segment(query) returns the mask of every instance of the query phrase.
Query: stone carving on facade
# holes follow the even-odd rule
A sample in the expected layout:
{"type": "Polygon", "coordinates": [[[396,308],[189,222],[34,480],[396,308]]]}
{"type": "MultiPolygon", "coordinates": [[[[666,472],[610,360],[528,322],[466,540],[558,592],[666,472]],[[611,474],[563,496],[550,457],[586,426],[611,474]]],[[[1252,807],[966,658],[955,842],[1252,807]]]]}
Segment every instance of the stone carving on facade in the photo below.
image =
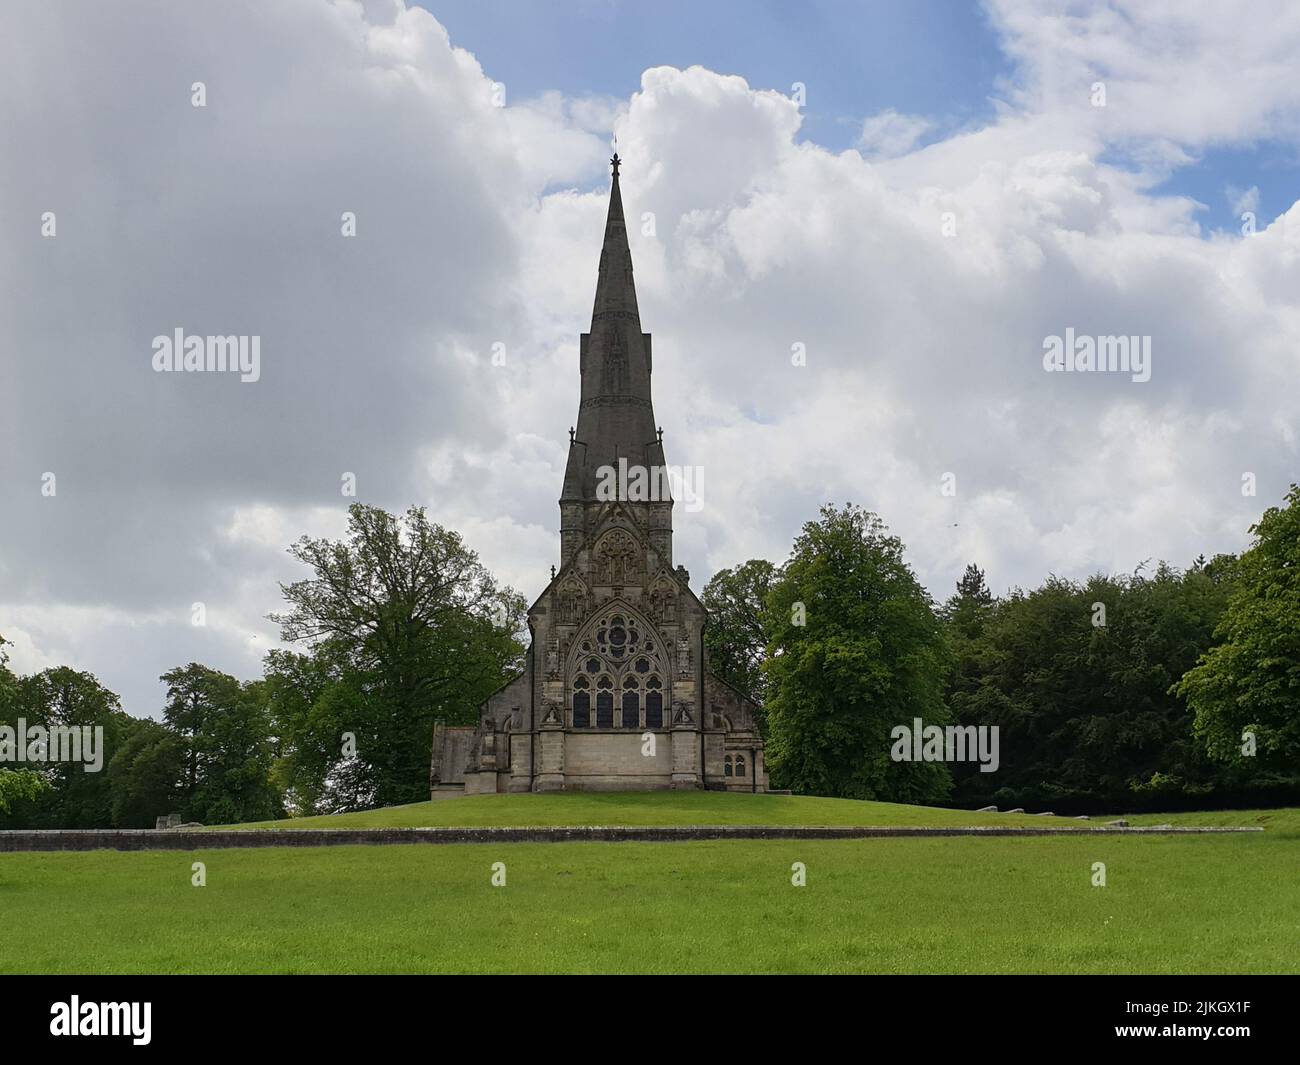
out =
{"type": "Polygon", "coordinates": [[[548,675],[553,678],[559,676],[560,666],[560,651],[558,638],[552,637],[546,653],[546,671],[548,675]]]}
{"type": "Polygon", "coordinates": [[[550,700],[544,700],[543,704],[545,711],[542,723],[544,727],[561,727],[563,723],[560,704],[550,700]]]}
{"type": "Polygon", "coordinates": [[[679,701],[674,704],[673,725],[688,725],[693,724],[693,719],[688,704],[683,701],[679,701]]]}
{"type": "Polygon", "coordinates": [[[614,529],[603,538],[597,548],[595,561],[597,578],[604,584],[621,585],[632,582],[638,571],[637,563],[639,555],[636,542],[632,536],[622,529],[614,529]]]}
{"type": "Polygon", "coordinates": [[[665,581],[661,581],[655,588],[650,596],[651,618],[658,624],[676,624],[678,620],[677,609],[678,604],[676,591],[665,581]]]}
{"type": "Polygon", "coordinates": [[[560,591],[560,601],[559,618],[561,624],[577,624],[585,617],[587,598],[586,591],[580,581],[572,577],[565,582],[560,591]]]}
{"type": "Polygon", "coordinates": [[[677,666],[679,674],[687,677],[691,671],[691,655],[690,644],[686,634],[682,633],[678,637],[676,645],[677,659],[677,666]]]}

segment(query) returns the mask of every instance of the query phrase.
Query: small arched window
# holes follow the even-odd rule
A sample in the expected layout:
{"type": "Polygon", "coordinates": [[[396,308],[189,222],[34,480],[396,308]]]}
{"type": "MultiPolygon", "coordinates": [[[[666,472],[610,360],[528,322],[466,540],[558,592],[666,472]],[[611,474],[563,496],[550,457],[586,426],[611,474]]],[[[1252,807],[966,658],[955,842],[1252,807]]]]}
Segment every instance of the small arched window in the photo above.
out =
{"type": "Polygon", "coordinates": [[[589,682],[586,677],[580,676],[574,681],[573,710],[573,728],[585,728],[590,726],[590,699],[589,682]]]}
{"type": "Polygon", "coordinates": [[[663,700],[662,683],[657,676],[650,676],[646,682],[645,713],[645,727],[649,729],[659,729],[663,727],[663,700]]]}
{"type": "Polygon", "coordinates": [[[743,756],[737,755],[735,761],[735,776],[742,777],[746,775],[746,764],[743,756]]]}
{"type": "Polygon", "coordinates": [[[640,727],[640,694],[638,688],[637,679],[633,676],[629,676],[624,680],[621,712],[621,727],[627,729],[636,729],[640,727]]]}
{"type": "Polygon", "coordinates": [[[733,762],[731,756],[726,756],[724,760],[724,775],[728,777],[733,776],[733,762]]]}
{"type": "Polygon", "coordinates": [[[596,684],[596,727],[610,729],[614,728],[614,708],[613,681],[606,675],[600,677],[596,684]]]}

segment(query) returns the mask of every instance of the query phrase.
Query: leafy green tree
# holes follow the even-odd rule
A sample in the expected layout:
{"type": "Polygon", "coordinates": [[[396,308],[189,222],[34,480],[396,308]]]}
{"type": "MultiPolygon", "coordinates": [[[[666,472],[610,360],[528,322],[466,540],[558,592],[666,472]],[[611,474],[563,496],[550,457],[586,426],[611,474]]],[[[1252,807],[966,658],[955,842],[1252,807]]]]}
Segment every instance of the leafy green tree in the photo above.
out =
{"type": "Polygon", "coordinates": [[[945,702],[958,722],[968,724],[964,710],[978,688],[982,672],[980,655],[985,627],[995,613],[997,601],[988,588],[983,571],[973,563],[967,565],[964,575],[957,583],[955,594],[947,600],[939,614],[949,641],[951,668],[945,688],[945,702]]]}
{"type": "Polygon", "coordinates": [[[346,668],[346,661],[332,661],[328,653],[331,645],[323,644],[311,655],[277,648],[268,653],[264,663],[267,701],[278,746],[273,778],[282,792],[287,809],[297,817],[327,812],[324,803],[331,769],[343,758],[343,738],[361,710],[364,693],[349,686],[359,676],[346,668]]]}
{"type": "Polygon", "coordinates": [[[205,760],[208,745],[205,738],[211,725],[219,715],[229,710],[239,697],[240,682],[234,677],[198,663],[193,663],[165,672],[159,679],[167,686],[164,719],[186,742],[186,759],[183,793],[187,801],[195,795],[207,771],[205,760]]]}
{"type": "Polygon", "coordinates": [[[1236,588],[1215,634],[1218,641],[1178,683],[1176,691],[1186,699],[1195,713],[1195,727],[1215,759],[1243,767],[1258,765],[1260,769],[1287,768],[1292,775],[1300,761],[1300,488],[1292,484],[1284,507],[1270,507],[1250,530],[1255,539],[1235,565],[1236,588]]]}
{"type": "Polygon", "coordinates": [[[423,509],[412,507],[400,518],[377,508],[355,504],[349,510],[348,536],[342,541],[302,537],[289,551],[314,572],[311,578],[280,587],[290,609],[271,618],[280,624],[284,640],[304,642],[334,682],[322,688],[299,667],[273,662],[277,678],[269,695],[303,776],[294,777],[307,802],[340,763],[349,757],[342,732],[351,733],[362,769],[352,768],[352,775],[370,776],[349,786],[353,794],[373,794],[379,804],[411,802],[427,796],[429,743],[436,718],[459,724],[477,721],[478,706],[508,675],[522,667],[524,600],[511,589],[500,587],[459,535],[429,521],[423,509]],[[288,681],[301,682],[298,696],[286,692],[288,681]]]}
{"type": "Polygon", "coordinates": [[[947,650],[930,598],[904,560],[902,542],[890,534],[877,516],[850,504],[841,509],[823,506],[819,520],[806,523],[768,597],[769,641],[765,670],[768,684],[769,760],[774,779],[800,793],[906,802],[938,802],[948,793],[951,778],[945,764],[891,761],[891,729],[921,718],[925,725],[944,725],[949,718],[941,696],[947,650]]]}
{"type": "Polygon", "coordinates": [[[1230,585],[1203,568],[1182,574],[1163,562],[1151,576],[1095,577],[1083,584],[1052,577],[1033,592],[1016,591],[995,605],[968,640],[960,631],[953,640],[958,656],[950,692],[953,714],[962,725],[996,725],[1000,731],[1000,767],[996,773],[981,773],[973,764],[954,767],[958,800],[968,804],[1045,805],[1064,810],[1108,804],[1139,805],[1145,797],[1203,795],[1215,786],[1214,774],[1192,733],[1190,711],[1169,689],[1211,643],[1213,630],[1226,602],[1230,585]]]}
{"type": "Polygon", "coordinates": [[[704,588],[701,599],[710,614],[709,623],[705,631],[705,646],[709,668],[716,676],[762,703],[766,693],[766,678],[762,668],[766,653],[764,615],[766,599],[777,570],[766,560],[754,559],[736,567],[719,570],[704,588]]]}
{"type": "Polygon", "coordinates": [[[36,800],[50,785],[37,773],[26,770],[13,770],[5,768],[0,770],[0,814],[8,814],[16,802],[36,800]]]}
{"type": "Polygon", "coordinates": [[[183,785],[186,775],[189,744],[171,726],[148,719],[135,719],[109,767],[113,827],[126,828],[153,828],[159,816],[179,811],[185,795],[183,785]]]}
{"type": "Polygon", "coordinates": [[[162,675],[161,680],[168,686],[164,718],[184,743],[184,762],[181,793],[182,817],[209,824],[273,819],[284,815],[279,795],[272,782],[273,750],[270,715],[264,681],[241,683],[233,677],[195,662],[162,675]]]}
{"type": "Polygon", "coordinates": [[[204,775],[190,801],[191,817],[209,824],[225,824],[276,819],[285,816],[281,799],[272,781],[273,744],[270,732],[270,718],[263,681],[252,681],[240,685],[232,701],[218,714],[210,718],[201,737],[204,775]]]}
{"type": "MultiPolygon", "coordinates": [[[[38,725],[48,730],[59,728],[89,728],[92,741],[99,734],[98,769],[86,761],[52,761],[33,769],[47,785],[36,798],[13,806],[11,827],[58,828],[111,827],[111,797],[107,768],[132,720],[121,708],[118,696],[100,683],[92,674],[61,666],[16,679],[3,699],[5,707],[0,713],[0,723],[14,726],[21,717],[29,729],[38,725]]],[[[83,758],[89,758],[93,748],[82,746],[83,758]]]]}

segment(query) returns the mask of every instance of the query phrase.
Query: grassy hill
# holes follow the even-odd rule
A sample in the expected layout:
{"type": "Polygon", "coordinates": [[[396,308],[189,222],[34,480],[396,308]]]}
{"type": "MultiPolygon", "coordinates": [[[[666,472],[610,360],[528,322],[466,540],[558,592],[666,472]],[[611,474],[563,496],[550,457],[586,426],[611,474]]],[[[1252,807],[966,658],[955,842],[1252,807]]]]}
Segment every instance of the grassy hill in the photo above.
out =
{"type": "Polygon", "coordinates": [[[507,794],[446,799],[354,813],[300,818],[225,827],[252,829],[294,829],[368,827],[603,826],[714,825],[837,826],[935,826],[1039,825],[1047,823],[1077,827],[1087,822],[1025,815],[993,814],[886,803],[812,797],[693,791],[663,791],[655,792],[507,794]]]}
{"type": "Polygon", "coordinates": [[[1093,816],[1090,821],[1025,814],[992,814],[899,804],[812,797],[690,791],[655,792],[508,794],[455,798],[349,813],[226,826],[241,829],[278,829],[414,827],[470,827],[719,825],[964,827],[993,825],[1081,827],[1098,826],[1122,816],[1134,826],[1168,824],[1183,826],[1253,826],[1300,837],[1300,809],[1224,811],[1129,815],[1111,814],[1093,816]]]}
{"type": "MultiPolygon", "coordinates": [[[[1300,882],[1295,875],[1300,809],[1134,816],[1133,823],[1259,824],[1267,831],[1242,835],[893,838],[889,839],[299,847],[164,852],[0,853],[0,909],[42,919],[9,923],[0,973],[486,973],[490,972],[1127,973],[1300,973],[1300,882]],[[806,869],[806,886],[791,883],[794,862],[806,869]],[[204,865],[206,886],[191,884],[197,862],[204,865]],[[1106,865],[1106,886],[1093,886],[1098,862],[1106,865]],[[497,863],[506,867],[506,885],[492,886],[497,863]]],[[[1049,819],[810,798],[681,792],[638,794],[484,796],[272,824],[277,830],[324,825],[833,824],[907,825],[1041,823],[1049,819]]]]}

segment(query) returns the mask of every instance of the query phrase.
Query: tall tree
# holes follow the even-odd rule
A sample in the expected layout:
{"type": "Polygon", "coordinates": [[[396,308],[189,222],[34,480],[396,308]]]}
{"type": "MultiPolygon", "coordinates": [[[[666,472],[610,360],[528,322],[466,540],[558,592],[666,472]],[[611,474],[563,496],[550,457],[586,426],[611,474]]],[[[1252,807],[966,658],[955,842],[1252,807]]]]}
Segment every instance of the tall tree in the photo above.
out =
{"type": "Polygon", "coordinates": [[[187,801],[195,794],[206,771],[204,762],[206,755],[205,737],[211,723],[234,704],[238,697],[240,682],[234,677],[198,663],[192,662],[183,667],[177,667],[163,674],[159,679],[167,686],[164,719],[186,742],[185,758],[186,762],[183,791],[187,801]]]}
{"type": "MultiPolygon", "coordinates": [[[[367,767],[376,802],[387,804],[414,801],[427,793],[428,747],[435,719],[466,723],[476,720],[479,704],[522,662],[524,601],[512,590],[499,585],[457,533],[430,522],[422,508],[412,507],[401,517],[359,503],[349,509],[348,535],[342,542],[304,537],[290,548],[291,555],[311,568],[314,576],[281,587],[290,609],[274,616],[286,641],[302,641],[346,676],[347,712],[339,721],[355,737],[356,757],[367,767]]],[[[333,737],[331,769],[345,758],[342,735],[333,737]]]]}
{"type": "Polygon", "coordinates": [[[892,761],[891,730],[920,718],[927,725],[944,725],[949,718],[941,696],[947,651],[931,599],[904,560],[901,540],[889,534],[878,516],[849,504],[842,509],[823,506],[819,520],[806,523],[769,595],[771,632],[765,669],[768,681],[769,765],[779,782],[799,792],[830,796],[910,802],[938,801],[948,793],[951,778],[944,763],[892,761]]]}
{"type": "Polygon", "coordinates": [[[185,818],[211,824],[273,819],[283,814],[280,800],[271,780],[273,757],[270,717],[264,684],[260,680],[241,684],[236,678],[198,663],[191,663],[162,675],[168,693],[163,718],[180,736],[185,746],[180,811],[185,818]]]}
{"type": "Polygon", "coordinates": [[[96,747],[97,766],[86,760],[93,748],[82,745],[83,761],[52,760],[35,770],[49,786],[33,801],[14,808],[14,815],[22,821],[10,827],[63,828],[90,828],[111,826],[111,794],[106,770],[132,720],[121,708],[118,696],[101,684],[93,674],[60,666],[19,678],[7,700],[9,721],[0,716],[0,723],[14,724],[21,717],[29,727],[39,725],[48,730],[61,727],[78,729],[84,737],[86,728],[96,747]]]}
{"type": "Polygon", "coordinates": [[[1293,775],[1300,760],[1300,486],[1292,484],[1284,507],[1270,507],[1250,530],[1254,540],[1235,565],[1236,588],[1216,633],[1219,642],[1179,682],[1176,690],[1187,699],[1195,713],[1195,726],[1214,758],[1241,766],[1286,769],[1293,775]]]}
{"type": "Polygon", "coordinates": [[[945,603],[940,614],[949,643],[952,664],[945,687],[945,701],[957,721],[962,724],[978,724],[968,712],[969,704],[979,686],[983,668],[981,659],[982,639],[986,625],[995,612],[997,602],[988,588],[983,571],[971,562],[956,586],[956,592],[945,603]]]}
{"type": "Polygon", "coordinates": [[[112,805],[112,825],[123,828],[153,828],[159,816],[179,811],[184,795],[183,784],[186,774],[189,744],[170,726],[148,719],[133,719],[132,725],[108,768],[112,805]]]}
{"type": "Polygon", "coordinates": [[[705,646],[710,670],[718,677],[762,703],[766,693],[766,679],[762,668],[766,653],[764,618],[766,599],[777,569],[767,560],[754,559],[735,567],[719,570],[704,588],[701,600],[710,613],[709,624],[705,631],[705,646]]]}

